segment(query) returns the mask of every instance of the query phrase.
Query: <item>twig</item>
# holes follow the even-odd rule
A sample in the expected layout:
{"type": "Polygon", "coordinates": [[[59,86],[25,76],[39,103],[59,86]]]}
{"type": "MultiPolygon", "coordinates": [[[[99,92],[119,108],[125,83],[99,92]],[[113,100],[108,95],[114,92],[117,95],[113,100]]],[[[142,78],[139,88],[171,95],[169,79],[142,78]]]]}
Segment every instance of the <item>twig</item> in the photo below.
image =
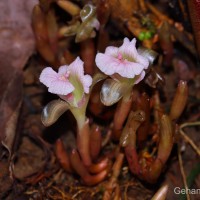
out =
{"type": "Polygon", "coordinates": [[[119,153],[116,157],[115,163],[113,165],[112,170],[112,174],[109,181],[107,183],[105,187],[105,191],[103,195],[103,200],[111,200],[112,198],[113,192],[116,199],[119,197],[118,191],[115,190],[117,189],[115,188],[119,187],[118,182],[118,178],[120,174],[122,165],[124,160],[124,155],[123,153],[119,153]],[[114,192],[118,192],[116,193],[114,192]]]}
{"type": "Polygon", "coordinates": [[[200,121],[197,121],[193,122],[187,122],[180,125],[180,129],[182,129],[189,126],[200,126],[200,121]]]}
{"type": "Polygon", "coordinates": [[[197,145],[193,142],[194,141],[190,139],[185,133],[182,129],[189,126],[198,126],[200,125],[200,121],[195,121],[197,122],[188,122],[181,125],[180,126],[179,131],[180,133],[183,137],[192,147],[197,153],[200,157],[200,150],[197,145]]]}
{"type": "Polygon", "coordinates": [[[168,16],[164,14],[153,5],[148,2],[146,2],[146,4],[149,10],[162,21],[167,21],[170,23],[168,24],[173,24],[173,20],[168,17],[168,16]]]}
{"type": "Polygon", "coordinates": [[[128,200],[127,195],[128,187],[127,185],[124,189],[124,200],[128,200]]]}
{"type": "Polygon", "coordinates": [[[77,193],[72,196],[72,199],[74,199],[79,195],[84,192],[83,190],[79,190],[77,193]]]}
{"type": "MultiPolygon", "coordinates": [[[[188,190],[188,186],[187,183],[185,173],[184,171],[182,158],[179,146],[178,147],[178,157],[181,173],[183,179],[184,185],[184,186],[186,190],[187,192],[188,190]]],[[[189,196],[188,192],[186,194],[187,200],[190,200],[190,196],[189,196]]]]}
{"type": "Polygon", "coordinates": [[[178,0],[178,2],[179,6],[184,18],[184,20],[187,20],[188,18],[188,16],[183,3],[181,0],[178,0]]]}
{"type": "MultiPolygon", "coordinates": [[[[62,199],[65,199],[68,200],[72,198],[67,194],[63,192],[63,191],[58,188],[54,186],[52,188],[58,192],[62,197],[62,199]]],[[[58,198],[58,197],[57,196],[57,198],[58,198]]]]}

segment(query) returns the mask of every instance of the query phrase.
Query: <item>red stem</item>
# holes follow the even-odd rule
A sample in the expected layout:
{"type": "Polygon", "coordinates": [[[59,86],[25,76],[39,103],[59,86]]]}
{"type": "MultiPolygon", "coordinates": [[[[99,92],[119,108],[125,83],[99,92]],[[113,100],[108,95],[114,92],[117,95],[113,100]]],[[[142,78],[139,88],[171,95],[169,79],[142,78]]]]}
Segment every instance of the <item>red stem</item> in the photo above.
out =
{"type": "Polygon", "coordinates": [[[58,139],[56,142],[56,155],[62,167],[68,172],[72,172],[72,169],[70,163],[69,157],[67,153],[61,140],[62,139],[58,139]]]}
{"type": "Polygon", "coordinates": [[[114,117],[113,134],[113,138],[117,140],[118,140],[121,134],[121,133],[123,126],[124,123],[128,115],[131,108],[132,102],[132,96],[129,96],[131,97],[127,100],[122,99],[119,103],[116,110],[114,117]]]}
{"type": "Polygon", "coordinates": [[[90,148],[90,135],[89,120],[86,120],[85,124],[83,125],[81,129],[78,130],[77,137],[77,147],[80,154],[82,160],[85,166],[90,166],[92,162],[91,163],[90,148]]]}
{"type": "Polygon", "coordinates": [[[109,164],[109,159],[108,158],[104,158],[104,159],[97,163],[98,164],[93,164],[90,166],[89,166],[88,170],[93,174],[99,173],[104,170],[108,168],[109,164]]]}
{"type": "Polygon", "coordinates": [[[143,93],[137,100],[136,110],[141,110],[145,112],[145,120],[146,121],[142,122],[137,131],[137,140],[139,145],[147,139],[149,127],[150,127],[150,100],[147,94],[143,93]]]}
{"type": "Polygon", "coordinates": [[[81,47],[81,52],[80,50],[82,60],[83,60],[84,64],[85,68],[84,66],[85,72],[86,74],[93,75],[94,73],[94,67],[95,63],[94,65],[95,55],[96,51],[93,39],[88,39],[80,43],[81,47]]]}
{"type": "Polygon", "coordinates": [[[83,180],[85,184],[91,186],[91,185],[95,185],[104,180],[108,173],[107,169],[106,169],[95,175],[91,176],[82,162],[78,153],[75,149],[74,149],[70,155],[70,159],[72,166],[76,172],[80,175],[83,180]]]}
{"type": "Polygon", "coordinates": [[[101,132],[98,126],[93,126],[92,129],[90,136],[90,152],[92,160],[95,160],[98,156],[100,152],[101,148],[102,142],[101,132]]]}
{"type": "Polygon", "coordinates": [[[129,167],[129,168],[133,174],[137,174],[137,176],[140,172],[140,167],[138,161],[138,156],[136,150],[136,148],[130,145],[129,145],[125,147],[125,154],[128,161],[129,167]]]}

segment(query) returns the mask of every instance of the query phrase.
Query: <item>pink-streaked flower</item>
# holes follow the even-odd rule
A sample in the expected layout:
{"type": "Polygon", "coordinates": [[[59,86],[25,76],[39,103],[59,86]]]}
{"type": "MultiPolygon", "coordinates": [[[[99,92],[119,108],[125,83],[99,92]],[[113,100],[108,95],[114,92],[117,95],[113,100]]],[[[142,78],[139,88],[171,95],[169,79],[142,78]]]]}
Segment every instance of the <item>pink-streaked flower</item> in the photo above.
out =
{"type": "Polygon", "coordinates": [[[56,72],[50,67],[46,67],[42,72],[40,76],[40,82],[41,82],[48,87],[48,91],[51,93],[59,95],[61,98],[71,103],[75,106],[78,106],[82,101],[84,97],[84,93],[89,93],[89,88],[92,83],[92,79],[90,75],[84,75],[83,62],[78,56],[75,61],[73,61],[70,65],[66,65],[62,66],[58,69],[58,72],[56,72]]]}
{"type": "Polygon", "coordinates": [[[143,79],[145,75],[145,71],[144,70],[148,68],[149,64],[149,63],[148,59],[139,54],[136,48],[136,39],[132,39],[130,42],[128,38],[124,38],[123,45],[118,48],[119,47],[110,46],[106,48],[105,53],[98,53],[95,60],[97,66],[101,71],[110,76],[117,74],[118,74],[122,77],[132,79],[134,79],[134,84],[138,83],[143,79]]]}

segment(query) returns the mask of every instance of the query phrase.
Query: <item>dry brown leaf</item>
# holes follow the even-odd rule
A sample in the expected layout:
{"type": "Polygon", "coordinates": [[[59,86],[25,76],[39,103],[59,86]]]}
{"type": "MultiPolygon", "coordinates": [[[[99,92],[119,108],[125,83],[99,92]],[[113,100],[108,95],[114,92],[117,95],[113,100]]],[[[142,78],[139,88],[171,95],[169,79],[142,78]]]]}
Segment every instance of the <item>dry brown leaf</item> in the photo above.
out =
{"type": "Polygon", "coordinates": [[[5,1],[0,1],[0,64],[0,95],[0,141],[7,149],[11,154],[12,146],[14,141],[16,130],[16,126],[20,108],[22,100],[22,82],[23,84],[22,70],[26,63],[28,59],[32,54],[34,50],[34,36],[31,27],[31,15],[33,6],[38,2],[35,0],[16,0],[14,1],[10,0],[5,1]]]}

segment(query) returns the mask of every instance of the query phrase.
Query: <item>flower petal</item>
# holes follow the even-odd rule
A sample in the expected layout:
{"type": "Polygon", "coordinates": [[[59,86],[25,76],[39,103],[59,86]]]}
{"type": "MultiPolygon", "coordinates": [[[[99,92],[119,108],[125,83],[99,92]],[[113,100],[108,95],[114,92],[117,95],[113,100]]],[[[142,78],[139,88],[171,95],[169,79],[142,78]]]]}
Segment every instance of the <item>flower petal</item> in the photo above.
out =
{"type": "Polygon", "coordinates": [[[77,57],[68,67],[68,71],[69,70],[71,75],[75,75],[79,77],[82,77],[84,73],[83,65],[83,61],[79,58],[81,57],[77,57]]]}
{"type": "MultiPolygon", "coordinates": [[[[70,77],[69,79],[71,83],[75,86],[76,90],[79,90],[79,93],[83,93],[80,95],[82,96],[84,92],[87,93],[89,93],[89,88],[92,83],[92,79],[91,76],[87,75],[84,75],[83,62],[78,56],[75,61],[71,63],[68,67],[68,69],[70,72],[70,77]]],[[[76,94],[75,96],[77,96],[76,94]]],[[[78,96],[80,96],[79,94],[78,96]]],[[[77,91],[76,92],[77,94],[77,91]]]]}
{"type": "Polygon", "coordinates": [[[47,86],[48,87],[50,86],[53,81],[57,80],[58,76],[58,74],[50,67],[46,67],[41,73],[39,78],[40,82],[47,86]]]}
{"type": "Polygon", "coordinates": [[[56,80],[52,82],[51,83],[48,90],[51,93],[61,95],[65,95],[69,94],[73,91],[74,91],[75,88],[74,87],[69,81],[65,81],[57,79],[58,80],[56,80]]]}
{"type": "Polygon", "coordinates": [[[118,54],[119,50],[119,48],[112,46],[110,46],[106,48],[105,53],[106,55],[115,56],[115,58],[118,54]]]}
{"type": "Polygon", "coordinates": [[[148,59],[143,56],[142,56],[137,52],[136,45],[136,40],[135,38],[131,40],[130,42],[128,38],[125,38],[124,41],[123,45],[120,47],[119,48],[120,53],[122,53],[124,57],[128,59],[130,61],[137,62],[142,64],[144,69],[147,69],[149,64],[148,59]]]}
{"type": "Polygon", "coordinates": [[[123,56],[127,55],[126,56],[134,61],[138,54],[137,51],[135,44],[136,44],[136,40],[135,38],[130,42],[128,38],[124,38],[124,42],[123,42],[122,46],[119,47],[119,52],[123,54],[123,56]]]}
{"type": "Polygon", "coordinates": [[[138,54],[137,59],[136,57],[136,62],[138,62],[142,64],[145,70],[146,69],[147,69],[149,65],[149,63],[148,59],[138,54]]]}
{"type": "Polygon", "coordinates": [[[64,66],[60,66],[58,70],[58,73],[59,75],[67,73],[68,69],[68,66],[66,65],[62,65],[64,66]]]}
{"type": "Polygon", "coordinates": [[[84,91],[85,93],[89,93],[89,87],[90,87],[92,83],[92,79],[90,75],[86,75],[83,77],[82,84],[83,82],[84,91]]]}
{"type": "Polygon", "coordinates": [[[96,64],[99,69],[103,72],[108,75],[113,75],[117,71],[119,67],[119,62],[118,64],[117,59],[111,56],[105,54],[99,53],[98,53],[95,59],[96,64]]]}
{"type": "Polygon", "coordinates": [[[130,78],[134,78],[135,76],[140,74],[143,70],[143,65],[139,64],[141,63],[137,63],[129,62],[127,60],[127,62],[120,64],[119,70],[116,72],[118,73],[123,77],[130,78]]]}

